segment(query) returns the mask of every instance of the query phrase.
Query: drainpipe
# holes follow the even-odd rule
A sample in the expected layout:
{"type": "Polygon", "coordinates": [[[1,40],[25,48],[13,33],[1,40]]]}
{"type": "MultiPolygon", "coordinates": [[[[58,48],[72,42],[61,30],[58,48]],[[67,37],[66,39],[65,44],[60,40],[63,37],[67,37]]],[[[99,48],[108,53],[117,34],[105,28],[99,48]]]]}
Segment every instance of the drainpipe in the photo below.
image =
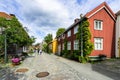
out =
{"type": "Polygon", "coordinates": [[[81,41],[81,55],[83,58],[83,36],[82,38],[83,34],[82,27],[82,22],[80,23],[81,27],[80,25],[81,29],[80,27],[81,31],[80,39],[81,41]]]}
{"type": "Polygon", "coordinates": [[[81,55],[83,58],[83,32],[82,27],[83,29],[82,24],[82,19],[83,17],[81,13],[80,16],[81,21],[80,25],[81,29],[80,27],[81,32],[80,36],[81,44],[81,55]]]}

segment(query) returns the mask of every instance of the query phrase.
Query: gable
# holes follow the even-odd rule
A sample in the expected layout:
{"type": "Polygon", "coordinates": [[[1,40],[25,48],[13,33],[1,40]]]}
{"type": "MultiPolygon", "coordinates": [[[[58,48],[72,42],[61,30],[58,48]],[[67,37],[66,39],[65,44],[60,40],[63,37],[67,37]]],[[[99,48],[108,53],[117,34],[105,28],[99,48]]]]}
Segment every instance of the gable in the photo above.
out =
{"type": "Polygon", "coordinates": [[[104,2],[98,6],[91,11],[86,14],[85,16],[86,18],[90,18],[101,10],[104,9],[105,9],[106,12],[111,16],[114,21],[115,21],[116,16],[115,15],[111,9],[109,7],[106,2],[104,2]]]}

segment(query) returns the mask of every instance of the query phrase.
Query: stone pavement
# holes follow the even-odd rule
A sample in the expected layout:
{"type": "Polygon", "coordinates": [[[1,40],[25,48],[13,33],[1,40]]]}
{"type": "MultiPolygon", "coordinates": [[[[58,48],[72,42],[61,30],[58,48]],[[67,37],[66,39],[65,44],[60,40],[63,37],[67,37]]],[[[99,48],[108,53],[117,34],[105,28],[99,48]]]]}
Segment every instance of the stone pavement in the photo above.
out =
{"type": "MultiPolygon", "coordinates": [[[[101,68],[97,67],[101,65],[95,64],[88,64],[90,63],[85,64],[81,64],[81,63],[70,60],[60,57],[56,56],[52,54],[51,55],[43,53],[42,55],[34,54],[34,55],[29,57],[25,59],[23,63],[20,65],[10,69],[8,68],[7,72],[6,72],[7,74],[1,78],[0,79],[1,80],[118,80],[120,79],[119,75],[108,71],[105,71],[103,68],[104,66],[102,64],[103,67],[101,68]],[[45,77],[41,78],[37,78],[36,75],[40,72],[49,72],[49,75],[45,77]],[[29,70],[26,72],[16,72],[17,69],[21,69],[22,68],[26,68],[29,70]]],[[[4,70],[3,72],[5,72],[4,70]]]]}

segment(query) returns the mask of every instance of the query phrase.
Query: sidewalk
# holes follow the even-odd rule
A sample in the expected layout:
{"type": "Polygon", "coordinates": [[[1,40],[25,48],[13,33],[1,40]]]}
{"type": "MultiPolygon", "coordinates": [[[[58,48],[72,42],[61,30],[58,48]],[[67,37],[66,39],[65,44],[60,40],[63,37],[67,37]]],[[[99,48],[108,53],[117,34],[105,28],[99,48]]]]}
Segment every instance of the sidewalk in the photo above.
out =
{"type": "Polygon", "coordinates": [[[94,66],[99,68],[102,69],[113,72],[114,73],[119,74],[120,76],[120,59],[109,59],[111,60],[107,60],[93,64],[94,66]]]}

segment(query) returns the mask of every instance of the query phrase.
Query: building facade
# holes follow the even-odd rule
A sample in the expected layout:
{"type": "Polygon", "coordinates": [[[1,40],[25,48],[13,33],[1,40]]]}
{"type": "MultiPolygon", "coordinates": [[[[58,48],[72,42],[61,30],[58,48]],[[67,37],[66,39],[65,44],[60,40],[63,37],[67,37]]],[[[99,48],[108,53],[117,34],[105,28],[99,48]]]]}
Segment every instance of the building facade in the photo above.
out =
{"type": "Polygon", "coordinates": [[[106,55],[108,59],[109,58],[114,57],[115,55],[115,28],[116,16],[107,4],[108,3],[104,2],[102,3],[98,6],[89,12],[85,15],[84,15],[82,19],[76,19],[75,20],[73,24],[67,29],[66,30],[64,33],[57,37],[58,45],[58,54],[60,55],[62,51],[63,49],[64,51],[64,43],[66,39],[67,43],[67,50],[71,51],[70,52],[70,53],[74,51],[74,50],[78,50],[78,47],[81,45],[78,45],[78,40],[76,38],[76,34],[78,30],[80,22],[85,18],[87,19],[90,25],[89,26],[92,37],[91,36],[91,41],[94,45],[94,49],[90,55],[91,56],[97,56],[101,54],[106,55]]]}
{"type": "Polygon", "coordinates": [[[119,10],[116,14],[117,18],[116,19],[116,50],[115,48],[116,54],[115,52],[116,57],[120,57],[120,12],[119,10]]]}

